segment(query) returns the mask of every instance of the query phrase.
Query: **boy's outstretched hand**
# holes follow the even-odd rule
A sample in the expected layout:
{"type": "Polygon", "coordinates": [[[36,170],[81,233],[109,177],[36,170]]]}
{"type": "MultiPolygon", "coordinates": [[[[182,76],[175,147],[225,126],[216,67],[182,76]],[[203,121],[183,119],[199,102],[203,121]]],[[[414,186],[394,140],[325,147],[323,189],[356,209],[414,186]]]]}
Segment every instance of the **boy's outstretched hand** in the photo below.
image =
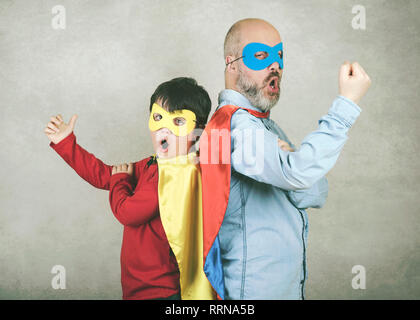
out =
{"type": "Polygon", "coordinates": [[[73,132],[75,124],[77,117],[77,115],[73,115],[73,116],[68,124],[64,122],[64,121],[61,115],[56,115],[58,116],[52,117],[50,118],[50,122],[48,123],[46,128],[44,130],[45,133],[52,143],[56,144],[61,141],[73,132]]]}
{"type": "Polygon", "coordinates": [[[130,175],[131,177],[133,174],[133,163],[128,164],[124,163],[125,164],[121,164],[114,166],[113,165],[112,171],[112,175],[119,173],[126,173],[130,175]]]}

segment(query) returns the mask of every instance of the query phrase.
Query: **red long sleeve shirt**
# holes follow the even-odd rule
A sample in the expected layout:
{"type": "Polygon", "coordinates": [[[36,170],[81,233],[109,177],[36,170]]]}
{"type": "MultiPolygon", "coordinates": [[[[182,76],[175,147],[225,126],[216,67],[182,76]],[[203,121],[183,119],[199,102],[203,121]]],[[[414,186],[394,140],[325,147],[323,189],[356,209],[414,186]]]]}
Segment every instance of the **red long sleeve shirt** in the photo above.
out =
{"type": "Polygon", "coordinates": [[[51,141],[50,145],[77,173],[81,177],[95,187],[106,190],[110,190],[110,202],[113,213],[120,223],[124,225],[122,246],[120,259],[121,263],[121,280],[123,295],[123,299],[151,299],[168,297],[179,292],[179,273],[176,260],[171,250],[160,218],[158,202],[158,175],[157,164],[150,162],[151,157],[135,162],[133,180],[127,173],[122,173],[111,175],[112,166],[107,165],[77,144],[75,135],[72,133],[56,145],[51,141]],[[132,182],[137,182],[134,191],[132,182]]]}

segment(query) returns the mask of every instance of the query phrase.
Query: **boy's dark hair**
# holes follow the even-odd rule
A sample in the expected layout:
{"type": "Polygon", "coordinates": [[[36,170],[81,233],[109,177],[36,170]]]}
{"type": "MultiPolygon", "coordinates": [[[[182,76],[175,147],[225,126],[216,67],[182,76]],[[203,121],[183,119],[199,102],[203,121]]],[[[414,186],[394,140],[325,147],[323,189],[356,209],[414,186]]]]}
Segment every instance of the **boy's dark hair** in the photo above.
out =
{"type": "Polygon", "coordinates": [[[203,128],[207,122],[208,116],[211,110],[211,101],[207,92],[203,87],[198,85],[196,81],[192,78],[184,77],[178,77],[159,85],[151,97],[150,102],[150,112],[155,102],[160,99],[162,100],[162,107],[167,107],[168,111],[171,112],[178,110],[186,109],[195,113],[197,123],[195,128],[203,128]]]}

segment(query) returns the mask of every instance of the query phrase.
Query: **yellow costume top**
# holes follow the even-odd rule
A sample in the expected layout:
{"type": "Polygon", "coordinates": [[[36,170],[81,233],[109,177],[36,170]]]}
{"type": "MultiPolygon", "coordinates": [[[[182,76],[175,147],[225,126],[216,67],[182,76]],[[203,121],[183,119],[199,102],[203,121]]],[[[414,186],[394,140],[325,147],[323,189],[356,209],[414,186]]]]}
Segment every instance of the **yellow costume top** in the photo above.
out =
{"type": "Polygon", "coordinates": [[[195,152],[190,154],[168,159],[157,158],[159,179],[158,186],[159,206],[162,223],[170,245],[178,263],[180,274],[181,298],[184,300],[207,300],[216,298],[214,291],[203,270],[203,227],[202,204],[201,176],[200,167],[196,163],[195,152]]]}

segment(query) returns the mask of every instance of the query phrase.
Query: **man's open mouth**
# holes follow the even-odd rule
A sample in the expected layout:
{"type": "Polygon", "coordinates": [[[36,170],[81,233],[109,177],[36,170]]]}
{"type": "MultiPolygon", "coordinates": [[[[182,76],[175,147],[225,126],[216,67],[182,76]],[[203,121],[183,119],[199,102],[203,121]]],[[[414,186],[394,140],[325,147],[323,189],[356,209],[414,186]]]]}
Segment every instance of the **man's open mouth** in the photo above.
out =
{"type": "Polygon", "coordinates": [[[278,87],[278,78],[276,77],[274,77],[269,83],[270,88],[274,90],[276,90],[278,87]]]}

